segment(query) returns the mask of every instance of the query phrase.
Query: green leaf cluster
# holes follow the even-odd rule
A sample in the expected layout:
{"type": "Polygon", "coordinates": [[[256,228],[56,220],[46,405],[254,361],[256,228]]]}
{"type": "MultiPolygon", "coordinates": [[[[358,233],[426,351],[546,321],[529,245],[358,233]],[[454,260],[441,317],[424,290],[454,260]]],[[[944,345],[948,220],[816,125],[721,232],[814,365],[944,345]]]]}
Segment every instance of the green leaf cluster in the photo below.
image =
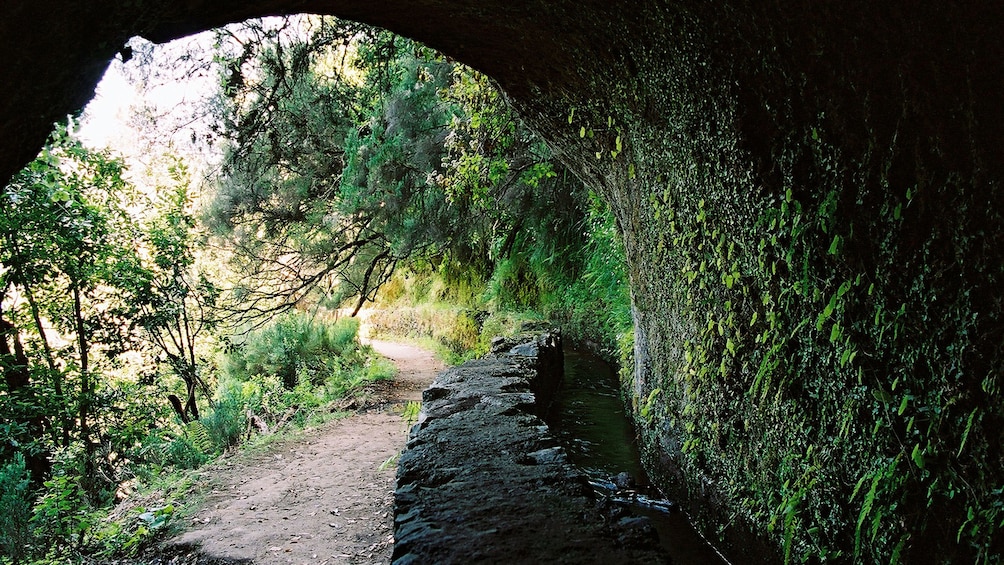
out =
{"type": "Polygon", "coordinates": [[[639,255],[666,267],[657,274],[635,270],[650,292],[638,308],[650,315],[643,327],[647,334],[680,338],[678,347],[663,348],[652,364],[656,373],[632,384],[640,400],[658,389],[662,393],[643,405],[646,441],[681,460],[692,493],[712,484],[727,502],[735,524],[772,533],[787,562],[894,562],[911,554],[965,555],[990,563],[1001,556],[1000,469],[994,429],[1004,416],[997,401],[1001,357],[973,353],[1000,333],[1001,301],[984,286],[1003,277],[985,241],[971,235],[1000,222],[1000,210],[979,207],[975,200],[958,200],[954,209],[933,210],[954,190],[948,181],[918,176],[914,186],[893,189],[892,169],[904,166],[899,147],[872,148],[857,170],[846,163],[818,126],[814,133],[776,148],[782,191],[754,193],[755,206],[745,207],[731,190],[756,188],[720,178],[721,171],[683,153],[675,172],[661,177],[647,193],[651,231],[634,235],[639,255]],[[947,529],[952,535],[924,536],[919,533],[947,529]],[[827,189],[810,191],[793,180],[827,189]],[[876,175],[877,182],[860,182],[862,175],[876,175]],[[958,262],[945,263],[946,248],[958,262]]]}

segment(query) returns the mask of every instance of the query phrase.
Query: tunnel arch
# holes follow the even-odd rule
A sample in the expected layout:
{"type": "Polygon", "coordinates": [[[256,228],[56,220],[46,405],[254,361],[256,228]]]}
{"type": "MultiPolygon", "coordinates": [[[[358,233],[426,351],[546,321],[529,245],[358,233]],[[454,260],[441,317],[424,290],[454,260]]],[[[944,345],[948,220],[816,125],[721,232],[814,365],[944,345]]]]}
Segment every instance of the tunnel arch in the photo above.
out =
{"type": "Polygon", "coordinates": [[[543,92],[574,91],[590,69],[599,69],[607,51],[615,51],[616,38],[588,22],[575,25],[573,15],[589,9],[597,20],[608,24],[635,12],[619,9],[617,3],[587,2],[574,7],[541,1],[525,2],[513,8],[503,1],[482,2],[475,0],[370,1],[358,0],[269,0],[253,2],[173,2],[162,0],[144,0],[130,3],[102,2],[81,6],[70,2],[24,3],[8,11],[0,25],[0,52],[5,53],[0,69],[4,84],[19,86],[5,92],[0,112],[0,176],[6,179],[35,155],[52,124],[85,105],[108,63],[133,34],[159,43],[252,17],[298,13],[317,13],[368,23],[423,42],[495,78],[511,95],[529,98],[543,92]],[[590,54],[591,41],[605,46],[590,54]]]}
{"type": "MultiPolygon", "coordinates": [[[[359,20],[415,38],[493,77],[564,162],[611,202],[626,243],[635,313],[635,369],[625,392],[655,418],[641,420],[643,441],[664,486],[694,501],[688,506],[709,534],[747,529],[766,554],[780,554],[784,537],[767,525],[779,509],[791,509],[797,548],[825,547],[851,556],[875,514],[849,492],[855,483],[872,485],[873,501],[894,514],[878,524],[862,562],[900,552],[915,559],[971,560],[982,551],[1004,553],[1000,527],[969,534],[967,515],[991,511],[1004,480],[999,443],[1004,416],[999,374],[1004,374],[1004,271],[1004,126],[1004,7],[999,2],[811,1],[772,3],[743,0],[322,0],[182,1],[93,2],[25,2],[9,8],[0,22],[0,78],[5,88],[0,107],[0,177],[7,178],[34,156],[55,121],[85,104],[108,62],[132,34],[160,42],[235,20],[291,12],[314,12],[359,20]],[[939,434],[905,437],[908,417],[929,418],[935,409],[945,411],[939,434]],[[945,486],[950,475],[979,488],[931,499],[933,472],[945,486]],[[778,367],[786,381],[761,396],[759,367],[778,367]],[[804,475],[826,487],[808,494],[789,487],[804,475]],[[714,369],[706,377],[687,359],[704,354],[714,369]],[[743,328],[725,336],[731,309],[743,317],[743,328]],[[835,310],[845,295],[857,309],[836,320],[835,310]],[[811,534],[812,521],[826,518],[833,532],[811,534]],[[797,207],[799,216],[778,232],[779,219],[797,207]],[[882,473],[891,462],[902,466],[895,482],[882,473]],[[793,318],[763,329],[767,314],[793,318]],[[808,453],[825,453],[826,464],[813,464],[808,453]],[[804,412],[812,425],[793,426],[804,412]],[[784,477],[785,465],[804,474],[784,477]]],[[[736,556],[754,546],[745,537],[736,556]]]]}

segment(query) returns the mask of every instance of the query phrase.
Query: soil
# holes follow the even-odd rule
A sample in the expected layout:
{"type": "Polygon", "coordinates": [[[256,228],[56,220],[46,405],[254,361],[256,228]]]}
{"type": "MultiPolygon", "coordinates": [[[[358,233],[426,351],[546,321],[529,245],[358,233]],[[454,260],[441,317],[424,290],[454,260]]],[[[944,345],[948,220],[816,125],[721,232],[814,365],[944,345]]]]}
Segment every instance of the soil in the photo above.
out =
{"type": "Polygon", "coordinates": [[[203,503],[191,517],[185,532],[167,542],[158,562],[164,563],[347,564],[389,563],[393,549],[393,498],[397,457],[407,441],[407,424],[401,415],[408,401],[417,401],[443,366],[431,353],[409,345],[371,340],[372,347],[398,365],[398,373],[394,380],[376,384],[366,405],[347,418],[335,420],[292,439],[278,441],[262,453],[223,465],[213,472],[203,503]]]}

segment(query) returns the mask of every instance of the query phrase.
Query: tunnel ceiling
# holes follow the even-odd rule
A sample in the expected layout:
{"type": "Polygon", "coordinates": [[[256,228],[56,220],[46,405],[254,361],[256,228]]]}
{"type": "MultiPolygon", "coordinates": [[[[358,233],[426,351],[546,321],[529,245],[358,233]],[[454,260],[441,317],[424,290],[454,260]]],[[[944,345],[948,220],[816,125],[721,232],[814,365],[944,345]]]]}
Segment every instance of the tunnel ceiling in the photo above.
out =
{"type": "MultiPolygon", "coordinates": [[[[910,2],[793,2],[779,6],[745,1],[567,0],[100,0],[92,2],[51,1],[7,3],[0,21],[0,80],[4,86],[0,112],[0,177],[6,180],[37,153],[54,123],[85,105],[109,62],[130,37],[139,35],[158,43],[251,17],[296,13],[327,14],[379,26],[423,42],[493,77],[517,103],[550,99],[566,106],[589,103],[598,117],[605,117],[608,106],[628,104],[635,114],[652,123],[664,119],[675,103],[659,95],[674,81],[688,90],[702,71],[726,89],[753,92],[766,64],[797,68],[801,78],[786,71],[766,79],[794,83],[801,97],[825,94],[826,89],[847,91],[879,110],[871,90],[900,95],[900,91],[924,89],[949,93],[937,110],[961,121],[960,101],[999,89],[1002,54],[998,40],[1001,9],[992,2],[915,6],[910,2]],[[680,66],[672,51],[696,54],[680,66]],[[708,61],[720,68],[706,72],[708,61]]],[[[742,124],[755,130],[746,134],[753,142],[770,133],[771,124],[760,123],[761,100],[755,100],[742,124]]],[[[1004,116],[995,96],[978,109],[988,117],[979,128],[1000,129],[991,122],[1004,116]]],[[[814,109],[832,115],[850,110],[835,106],[814,109]]],[[[792,115],[797,121],[812,117],[792,115]]]]}
{"type": "Polygon", "coordinates": [[[629,27],[638,10],[633,1],[550,2],[537,0],[327,0],[203,1],[137,0],[130,2],[105,0],[97,2],[20,2],[6,8],[0,23],[0,81],[5,85],[0,112],[0,177],[7,180],[17,169],[34,157],[54,123],[86,105],[110,60],[131,36],[139,35],[158,43],[251,17],[297,13],[327,14],[380,26],[425,43],[496,78],[512,96],[528,96],[532,93],[576,90],[583,77],[602,69],[618,68],[606,60],[617,54],[616,37],[609,31],[629,27]]]}

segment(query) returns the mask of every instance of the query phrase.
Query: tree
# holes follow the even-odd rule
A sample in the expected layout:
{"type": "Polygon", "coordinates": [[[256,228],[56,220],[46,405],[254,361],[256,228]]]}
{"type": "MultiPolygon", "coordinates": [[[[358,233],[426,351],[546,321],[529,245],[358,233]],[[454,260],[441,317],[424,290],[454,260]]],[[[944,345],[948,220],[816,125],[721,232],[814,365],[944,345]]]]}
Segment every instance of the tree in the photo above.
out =
{"type": "MultiPolygon", "coordinates": [[[[336,302],[357,295],[356,312],[388,276],[397,262],[420,249],[424,242],[413,234],[417,225],[415,210],[430,204],[423,175],[438,159],[439,153],[423,154],[424,164],[409,163],[401,145],[369,143],[374,138],[414,139],[409,136],[395,135],[388,119],[381,120],[378,112],[395,110],[380,90],[400,83],[395,77],[405,72],[393,62],[399,40],[371,28],[325,19],[315,29],[310,42],[273,37],[271,42],[247,44],[257,52],[244,51],[229,63],[223,87],[234,115],[222,120],[231,141],[211,219],[217,232],[226,236],[235,246],[238,269],[248,276],[237,290],[235,310],[263,317],[292,306],[320,287],[336,302]],[[255,62],[254,73],[242,66],[255,62]]],[[[254,24],[248,32],[256,37],[270,36],[254,24]]],[[[425,90],[434,92],[436,85],[430,76],[425,90]]]]}
{"type": "Polygon", "coordinates": [[[184,382],[186,390],[184,403],[172,394],[168,397],[180,420],[186,423],[200,417],[196,397],[200,390],[207,400],[211,400],[212,392],[200,373],[196,342],[217,325],[215,308],[219,294],[217,287],[197,268],[193,232],[196,221],[190,210],[189,188],[191,180],[186,166],[179,159],[169,158],[166,175],[172,184],[159,186],[157,192],[156,214],[145,226],[143,237],[149,257],[129,278],[131,295],[130,300],[136,310],[135,321],[144,331],[149,340],[166,359],[172,371],[184,382]]]}
{"type": "Polygon", "coordinates": [[[322,289],[332,304],[354,297],[353,314],[373,296],[398,263],[425,256],[439,263],[446,256],[488,278],[499,261],[513,259],[526,277],[539,280],[528,264],[553,274],[573,270],[580,261],[569,249],[582,243],[585,195],[580,182],[550,160],[548,149],[517,121],[497,89],[484,77],[406,39],[355,24],[323,19],[315,21],[309,36],[274,34],[254,23],[244,34],[255,38],[226,61],[223,85],[229,113],[219,119],[231,142],[211,217],[217,232],[234,243],[239,270],[247,274],[247,284],[237,289],[238,309],[265,316],[303,301],[313,290],[322,289]]]}
{"type": "Polygon", "coordinates": [[[467,211],[470,232],[477,235],[464,241],[479,242],[481,247],[460,250],[468,263],[480,266],[485,277],[505,278],[503,285],[514,283],[516,278],[530,278],[538,288],[534,294],[567,286],[583,267],[582,250],[586,243],[587,229],[586,212],[590,206],[588,192],[579,179],[553,160],[550,149],[522,123],[507,103],[503,93],[487,77],[462,66],[455,66],[449,87],[441,94],[460,109],[445,141],[446,176],[437,179],[438,183],[449,196],[451,204],[467,211]]]}
{"type": "MultiPolygon", "coordinates": [[[[129,308],[115,287],[136,268],[135,225],[125,210],[135,199],[123,178],[123,164],[104,153],[87,150],[71,134],[71,128],[58,126],[48,147],[3,190],[4,205],[0,210],[0,226],[5,244],[0,260],[3,269],[0,281],[5,305],[4,338],[0,354],[5,354],[4,379],[9,394],[21,394],[23,408],[31,414],[23,416],[28,434],[40,438],[47,429],[51,445],[68,446],[74,439],[84,446],[85,479],[92,480],[98,444],[96,405],[102,359],[111,359],[131,347],[135,337],[126,318],[129,308]],[[55,338],[66,344],[56,347],[52,342],[55,338]],[[30,349],[21,339],[30,338],[30,349]]],[[[36,446],[26,457],[36,481],[48,470],[37,461],[46,454],[35,442],[25,442],[36,446]]],[[[88,490],[94,494],[97,485],[87,484],[88,490]]]]}

